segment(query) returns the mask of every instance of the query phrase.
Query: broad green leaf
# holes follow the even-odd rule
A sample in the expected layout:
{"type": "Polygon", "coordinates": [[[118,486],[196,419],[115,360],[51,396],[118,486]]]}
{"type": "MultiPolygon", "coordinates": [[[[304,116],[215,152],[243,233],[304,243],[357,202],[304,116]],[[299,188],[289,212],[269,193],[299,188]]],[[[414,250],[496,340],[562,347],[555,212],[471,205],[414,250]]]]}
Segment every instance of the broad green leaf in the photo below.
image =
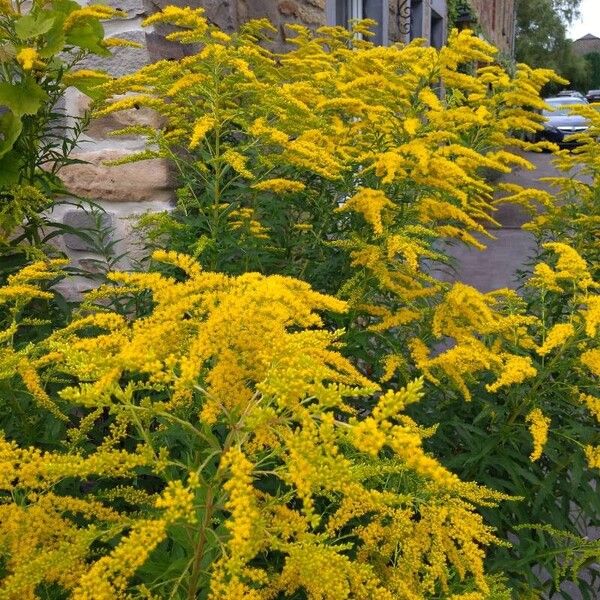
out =
{"type": "Polygon", "coordinates": [[[30,77],[25,77],[22,81],[17,84],[11,84],[7,82],[0,82],[0,105],[6,106],[17,116],[36,114],[42,104],[48,97],[46,92],[30,77]]]}
{"type": "Polygon", "coordinates": [[[67,16],[62,13],[57,11],[53,24],[51,28],[44,37],[44,43],[39,50],[40,57],[49,58],[62,51],[65,45],[66,41],[65,35],[63,29],[64,22],[67,16]]]}
{"type": "Polygon", "coordinates": [[[68,32],[66,38],[67,45],[72,45],[102,56],[111,56],[111,54],[101,43],[104,38],[104,29],[100,22],[94,19],[86,19],[75,24],[68,32]]]}
{"type": "Polygon", "coordinates": [[[18,138],[22,130],[22,123],[20,118],[11,112],[8,112],[0,116],[0,157],[2,157],[10,151],[18,138]]]}
{"type": "Polygon", "coordinates": [[[69,84],[88,96],[93,99],[97,99],[102,96],[102,92],[97,89],[99,85],[106,83],[109,78],[106,76],[99,73],[98,76],[77,77],[75,72],[69,79],[69,84]]]}
{"type": "Polygon", "coordinates": [[[52,0],[52,8],[66,16],[72,12],[81,8],[80,4],[73,0],[52,0]]]}
{"type": "Polygon", "coordinates": [[[20,17],[15,23],[15,31],[18,37],[23,40],[27,40],[46,33],[52,28],[54,21],[56,15],[51,12],[45,11],[35,14],[31,14],[20,17]]]}

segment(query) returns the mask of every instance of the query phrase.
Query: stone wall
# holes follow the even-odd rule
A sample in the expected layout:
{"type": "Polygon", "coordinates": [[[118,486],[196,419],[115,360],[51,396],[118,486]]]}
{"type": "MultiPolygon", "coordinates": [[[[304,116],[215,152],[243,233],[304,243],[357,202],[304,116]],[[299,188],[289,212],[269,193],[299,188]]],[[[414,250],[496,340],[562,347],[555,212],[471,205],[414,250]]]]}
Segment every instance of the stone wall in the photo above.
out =
{"type": "Polygon", "coordinates": [[[515,0],[470,0],[475,11],[486,38],[503,52],[510,56],[514,56],[515,16],[515,0]]]}

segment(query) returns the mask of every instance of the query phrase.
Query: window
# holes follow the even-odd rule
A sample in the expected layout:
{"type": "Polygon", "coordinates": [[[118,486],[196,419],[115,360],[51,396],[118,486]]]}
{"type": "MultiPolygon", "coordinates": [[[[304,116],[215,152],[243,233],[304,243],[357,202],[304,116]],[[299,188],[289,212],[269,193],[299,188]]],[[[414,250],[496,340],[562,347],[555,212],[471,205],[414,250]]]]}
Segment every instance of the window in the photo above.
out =
{"type": "Polygon", "coordinates": [[[328,23],[347,27],[352,19],[358,19],[367,18],[375,20],[377,24],[374,30],[375,35],[372,39],[376,44],[385,45],[388,43],[389,0],[328,0],[327,7],[328,23]]]}
{"type": "Polygon", "coordinates": [[[444,43],[445,33],[445,25],[443,17],[433,10],[431,12],[430,42],[432,46],[438,49],[442,47],[444,43]]]}
{"type": "Polygon", "coordinates": [[[424,9],[422,0],[411,0],[410,9],[410,40],[411,40],[423,37],[424,33],[423,28],[423,23],[424,9]]]}

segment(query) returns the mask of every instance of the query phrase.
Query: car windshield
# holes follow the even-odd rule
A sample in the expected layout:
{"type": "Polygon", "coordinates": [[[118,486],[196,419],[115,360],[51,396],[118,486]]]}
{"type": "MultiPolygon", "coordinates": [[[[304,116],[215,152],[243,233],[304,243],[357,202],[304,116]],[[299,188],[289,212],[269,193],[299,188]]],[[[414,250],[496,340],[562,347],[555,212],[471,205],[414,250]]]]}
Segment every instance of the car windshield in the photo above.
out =
{"type": "Polygon", "coordinates": [[[543,110],[542,113],[545,116],[567,116],[572,114],[568,107],[573,105],[586,104],[586,103],[576,98],[570,98],[562,97],[559,99],[547,99],[546,103],[552,107],[548,110],[543,110]]]}

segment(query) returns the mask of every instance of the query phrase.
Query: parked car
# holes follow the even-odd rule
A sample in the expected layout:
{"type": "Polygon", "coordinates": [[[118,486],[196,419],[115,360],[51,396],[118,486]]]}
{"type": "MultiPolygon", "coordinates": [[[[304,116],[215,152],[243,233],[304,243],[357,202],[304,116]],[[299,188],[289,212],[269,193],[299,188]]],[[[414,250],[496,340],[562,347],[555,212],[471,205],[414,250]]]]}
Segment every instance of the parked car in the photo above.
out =
{"type": "Polygon", "coordinates": [[[570,97],[585,98],[585,97],[581,92],[574,90],[562,90],[556,94],[556,97],[570,97]]]}
{"type": "Polygon", "coordinates": [[[586,99],[591,103],[592,102],[600,102],[600,90],[589,90],[586,95],[586,99]]]}
{"type": "Polygon", "coordinates": [[[542,114],[545,118],[544,129],[536,134],[536,141],[544,140],[552,142],[564,147],[575,145],[572,141],[564,141],[568,136],[586,131],[589,127],[589,123],[584,117],[571,113],[569,107],[576,105],[588,104],[587,99],[571,96],[560,96],[547,98],[544,100],[550,107],[542,111],[542,114]]]}

